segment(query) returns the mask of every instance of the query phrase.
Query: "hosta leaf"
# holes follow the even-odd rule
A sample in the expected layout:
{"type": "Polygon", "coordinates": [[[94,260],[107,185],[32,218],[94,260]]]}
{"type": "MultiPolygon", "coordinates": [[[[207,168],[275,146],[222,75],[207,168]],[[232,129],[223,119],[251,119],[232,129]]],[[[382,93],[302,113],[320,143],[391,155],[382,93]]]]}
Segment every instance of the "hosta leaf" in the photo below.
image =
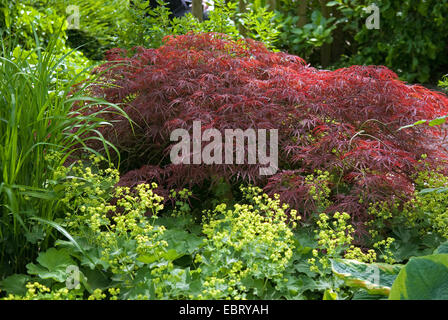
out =
{"type": "Polygon", "coordinates": [[[448,188],[446,187],[440,187],[438,188],[431,188],[421,189],[423,190],[419,191],[419,194],[434,193],[432,192],[440,193],[447,192],[448,190],[448,188]]]}
{"type": "Polygon", "coordinates": [[[331,261],[333,273],[344,280],[345,284],[351,287],[358,288],[365,288],[369,294],[375,294],[388,295],[394,281],[402,267],[402,265],[392,265],[380,263],[367,264],[355,260],[341,259],[332,259],[331,261]]]}
{"type": "Polygon", "coordinates": [[[448,299],[448,254],[437,254],[427,256],[411,258],[404,268],[400,272],[393,284],[389,297],[392,300],[444,300],[448,299]]]}
{"type": "Polygon", "coordinates": [[[387,300],[388,296],[380,295],[369,294],[366,290],[360,289],[353,294],[352,300],[387,300]]]}
{"type": "Polygon", "coordinates": [[[434,252],[434,254],[448,254],[448,241],[446,242],[445,242],[441,244],[440,245],[434,252]]]}

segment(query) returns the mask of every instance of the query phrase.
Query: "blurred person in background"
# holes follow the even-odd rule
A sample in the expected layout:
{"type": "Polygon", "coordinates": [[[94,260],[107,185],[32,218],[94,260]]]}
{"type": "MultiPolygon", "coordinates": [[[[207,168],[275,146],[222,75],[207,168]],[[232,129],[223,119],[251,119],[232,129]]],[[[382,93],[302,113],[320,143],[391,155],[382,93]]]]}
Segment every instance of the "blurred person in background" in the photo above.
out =
{"type": "MultiPolygon", "coordinates": [[[[170,9],[171,13],[170,19],[171,18],[178,17],[182,17],[188,13],[191,13],[192,7],[192,0],[164,0],[166,4],[166,6],[170,9]]],[[[210,9],[208,5],[204,2],[203,3],[203,11],[204,19],[208,19],[208,10],[210,9]]],[[[159,4],[158,4],[157,0],[150,0],[148,8],[152,9],[156,8],[159,4]]],[[[135,2],[131,0],[130,3],[132,7],[134,3],[135,2]]]]}

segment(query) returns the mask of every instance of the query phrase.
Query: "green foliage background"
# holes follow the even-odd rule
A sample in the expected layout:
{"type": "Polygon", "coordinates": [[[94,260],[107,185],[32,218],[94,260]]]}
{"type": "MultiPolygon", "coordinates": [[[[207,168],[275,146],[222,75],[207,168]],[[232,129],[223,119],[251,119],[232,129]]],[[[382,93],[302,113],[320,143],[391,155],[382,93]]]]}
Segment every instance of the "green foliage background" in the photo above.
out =
{"type": "MultiPolygon", "coordinates": [[[[116,46],[129,48],[135,45],[159,47],[165,35],[183,34],[189,31],[226,33],[237,37],[244,36],[265,42],[270,47],[286,51],[300,56],[312,64],[330,68],[359,64],[385,65],[397,73],[406,81],[435,84],[447,72],[448,64],[447,31],[448,0],[407,0],[403,1],[345,0],[330,1],[326,0],[301,1],[297,0],[234,0],[230,1],[218,0],[214,3],[215,9],[211,11],[209,20],[199,22],[190,14],[183,18],[169,19],[169,12],[167,8],[148,9],[149,1],[136,0],[131,7],[129,0],[109,0],[100,2],[88,0],[63,0],[31,1],[1,0],[0,5],[0,26],[11,25],[22,5],[31,6],[40,12],[53,15],[34,22],[35,27],[49,30],[48,25],[69,15],[68,6],[79,6],[80,28],[75,30],[67,30],[68,42],[72,48],[84,45],[81,50],[89,59],[102,60],[106,50],[116,46]],[[380,30],[366,28],[366,21],[370,14],[366,9],[375,3],[380,9],[380,30]]],[[[18,24],[18,34],[22,37],[23,29],[18,24]]],[[[36,16],[34,12],[29,17],[36,16]]]]}

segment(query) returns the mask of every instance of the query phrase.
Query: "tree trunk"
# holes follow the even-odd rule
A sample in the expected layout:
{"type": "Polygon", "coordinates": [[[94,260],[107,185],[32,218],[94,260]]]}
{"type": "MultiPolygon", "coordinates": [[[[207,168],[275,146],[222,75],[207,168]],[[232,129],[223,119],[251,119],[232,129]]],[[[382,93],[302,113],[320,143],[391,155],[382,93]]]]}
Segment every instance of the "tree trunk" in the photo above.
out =
{"type": "Polygon", "coordinates": [[[276,10],[277,2],[276,0],[270,0],[266,1],[268,2],[268,7],[270,11],[272,11],[276,10]]]}
{"type": "MultiPolygon", "coordinates": [[[[321,64],[323,67],[327,67],[330,63],[331,57],[331,44],[325,43],[322,45],[321,52],[321,64]]],[[[326,19],[330,18],[330,12],[329,7],[326,6],[328,0],[319,0],[321,7],[321,12],[324,18],[326,19]]]]}
{"type": "Polygon", "coordinates": [[[298,9],[298,13],[299,19],[297,25],[300,28],[307,24],[307,9],[308,1],[304,0],[298,0],[300,1],[298,9]]]}
{"type": "Polygon", "coordinates": [[[197,18],[199,21],[203,21],[203,11],[202,0],[192,0],[192,12],[193,16],[197,18]]]}
{"type": "MultiPolygon", "coordinates": [[[[242,15],[245,11],[246,12],[247,9],[245,0],[239,0],[239,11],[242,15]]],[[[247,31],[245,27],[240,23],[238,23],[238,27],[240,32],[243,37],[246,37],[247,33],[247,31]]]]}
{"type": "MultiPolygon", "coordinates": [[[[346,40],[348,35],[347,34],[343,29],[343,25],[338,25],[338,26],[333,32],[333,41],[331,45],[331,61],[335,61],[339,60],[339,59],[344,52],[346,47],[345,40],[346,40]]],[[[339,11],[335,10],[333,10],[333,17],[336,17],[337,19],[341,18],[341,15],[339,11]]]]}

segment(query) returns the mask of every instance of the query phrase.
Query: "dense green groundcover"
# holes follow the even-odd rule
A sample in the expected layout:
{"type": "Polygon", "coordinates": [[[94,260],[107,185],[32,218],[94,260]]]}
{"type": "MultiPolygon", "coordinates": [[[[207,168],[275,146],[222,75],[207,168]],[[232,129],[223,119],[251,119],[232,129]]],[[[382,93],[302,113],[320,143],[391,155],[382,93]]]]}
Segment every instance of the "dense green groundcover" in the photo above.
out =
{"type": "Polygon", "coordinates": [[[448,263],[445,243],[434,252],[415,240],[393,247],[389,238],[383,243],[365,253],[352,244],[354,228],[347,221],[351,218],[347,213],[321,214],[314,225],[303,225],[294,209],[286,214],[288,207],[276,198],[272,199],[255,187],[241,187],[241,200],[232,205],[220,204],[203,213],[202,221],[195,221],[187,201],[191,193],[187,189],[171,193],[176,205],[166,211],[161,198],[153,191],[158,185],[140,184],[133,190],[126,187],[114,187],[119,177],[118,171],[110,168],[100,169],[105,160],[96,155],[84,161],[78,161],[69,166],[61,166],[54,171],[54,179],[60,181],[58,185],[63,196],[60,200],[65,209],[65,217],[51,222],[37,218],[37,225],[48,222],[60,232],[53,247],[39,253],[36,261],[26,264],[27,273],[10,275],[1,281],[0,286],[7,294],[4,299],[295,299],[442,299],[446,298],[446,278],[448,263]],[[411,255],[433,254],[415,258],[404,264],[411,255]],[[394,262],[394,257],[399,257],[401,263],[394,262]]]}
{"type": "MultiPolygon", "coordinates": [[[[315,201],[315,210],[304,217],[276,194],[266,195],[261,188],[248,183],[229,185],[229,181],[219,180],[201,190],[175,189],[162,196],[155,182],[138,183],[131,186],[117,186],[121,173],[119,150],[102,136],[102,129],[114,126],[113,116],[120,115],[132,123],[122,107],[91,95],[91,87],[98,87],[102,75],[89,70],[102,60],[105,50],[116,46],[129,48],[139,44],[157,49],[165,36],[195,32],[221,32],[236,40],[243,35],[264,42],[268,48],[298,53],[320,64],[330,43],[341,41],[341,32],[349,35],[351,44],[339,53],[344,58],[333,63],[387,63],[406,79],[424,82],[446,72],[447,61],[442,46],[448,33],[440,15],[447,10],[445,1],[404,1],[401,16],[408,13],[415,28],[424,31],[414,43],[415,30],[400,34],[410,23],[405,18],[393,19],[398,10],[391,1],[384,4],[384,24],[391,32],[377,34],[373,39],[375,46],[366,45],[370,36],[358,14],[372,1],[309,1],[305,11],[299,12],[305,23],[297,25],[292,1],[274,3],[276,11],[268,10],[260,0],[247,3],[247,10],[231,1],[217,1],[208,21],[199,22],[192,15],[170,21],[166,7],[147,12],[142,0],[132,7],[124,0],[110,0],[102,3],[86,0],[14,1],[0,0],[0,27],[3,31],[0,71],[0,299],[288,299],[309,300],[392,299],[448,299],[448,178],[445,167],[434,167],[424,154],[418,163],[422,170],[409,178],[413,188],[411,198],[397,203],[376,202],[368,205],[369,222],[364,234],[371,241],[359,241],[360,225],[353,223],[356,212],[330,210],[330,184],[339,178],[332,172],[318,171],[301,178],[311,187],[302,192],[315,201]],[[70,30],[65,18],[67,4],[80,6],[82,30],[70,30]],[[388,42],[396,32],[401,40],[388,47],[388,42]],[[90,147],[98,141],[102,153],[90,147]]],[[[447,129],[443,116],[427,123],[432,127],[447,129]]],[[[406,127],[418,131],[427,121],[406,127]]],[[[448,87],[446,76],[440,80],[440,87],[448,87]]]]}

